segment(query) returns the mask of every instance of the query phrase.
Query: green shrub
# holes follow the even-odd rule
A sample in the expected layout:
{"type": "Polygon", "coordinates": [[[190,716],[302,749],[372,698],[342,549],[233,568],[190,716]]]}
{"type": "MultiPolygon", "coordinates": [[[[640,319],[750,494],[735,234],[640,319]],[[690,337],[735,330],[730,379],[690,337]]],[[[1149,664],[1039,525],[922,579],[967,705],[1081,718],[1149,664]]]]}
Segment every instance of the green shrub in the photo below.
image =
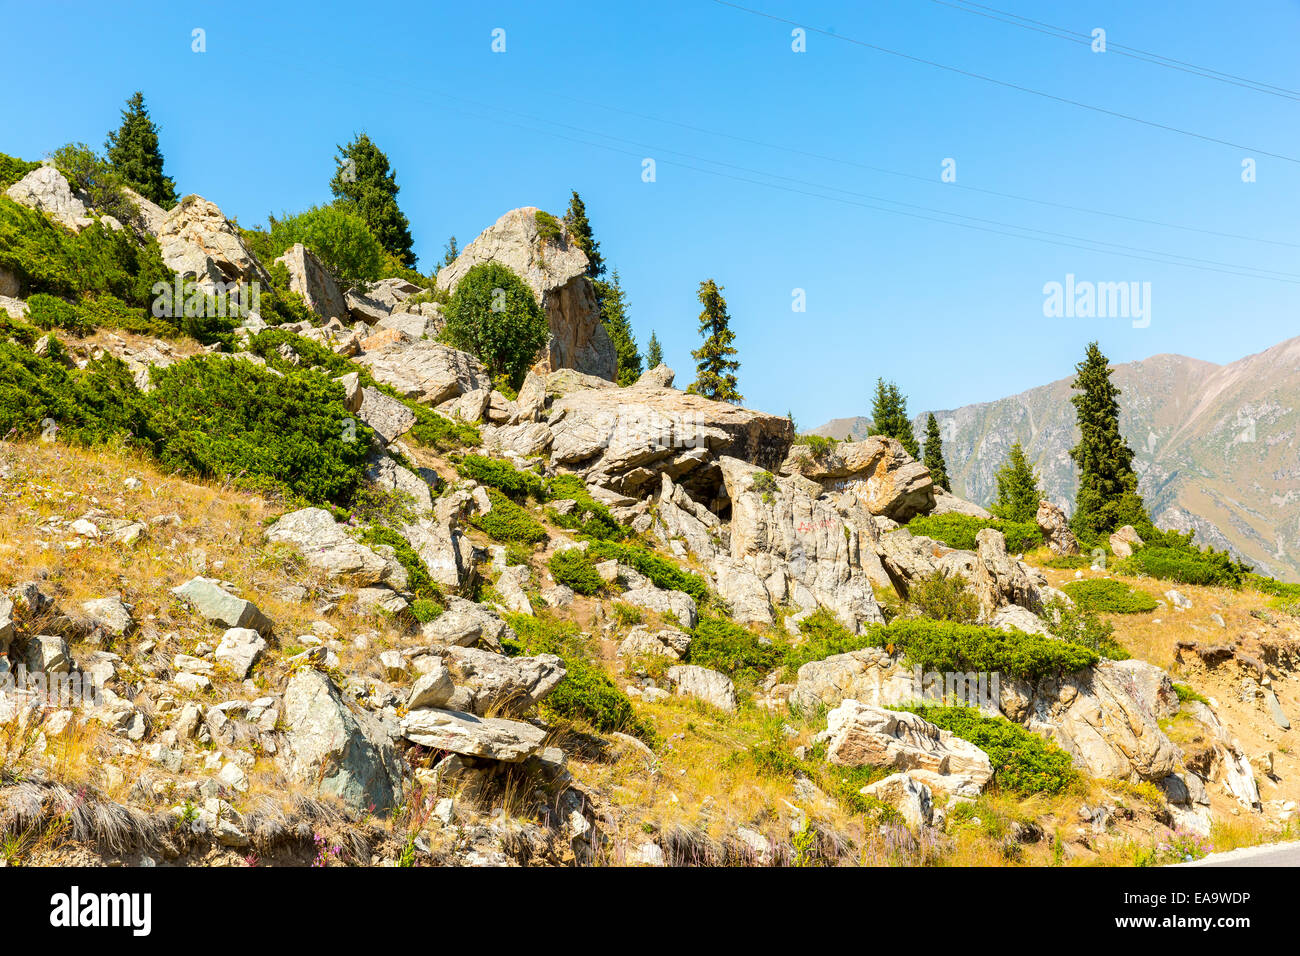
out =
{"type": "Polygon", "coordinates": [[[40,162],[27,162],[0,152],[0,191],[4,190],[14,183],[22,179],[28,174],[41,166],[40,162]]]}
{"type": "Polygon", "coordinates": [[[1208,705],[1209,701],[1205,696],[1196,691],[1188,685],[1179,683],[1173,683],[1173,688],[1181,703],[1186,703],[1190,701],[1198,702],[1208,705]]]}
{"type": "Polygon", "coordinates": [[[561,475],[551,479],[547,486],[546,493],[549,500],[572,499],[578,504],[569,514],[561,514],[552,508],[549,513],[552,521],[559,526],[576,531],[580,535],[596,539],[621,540],[628,536],[629,530],[619,523],[607,507],[593,497],[582,480],[574,475],[561,475]]]}
{"type": "Polygon", "coordinates": [[[114,231],[96,223],[78,233],[64,229],[42,213],[0,195],[0,267],[17,275],[24,297],[43,292],[73,300],[85,294],[112,294],[129,305],[147,308],[152,304],[155,283],[174,284],[175,274],[162,263],[158,245],[152,238],[140,242],[129,229],[114,231]]]}
{"type": "Polygon", "coordinates": [[[1289,601],[1300,600],[1300,584],[1279,581],[1273,578],[1253,573],[1245,576],[1243,584],[1247,587],[1262,593],[1289,601]]]}
{"type": "Polygon", "coordinates": [[[1141,575],[1191,585],[1210,586],[1214,585],[1240,589],[1250,571],[1250,566],[1234,561],[1227,551],[1184,549],[1143,546],[1115,566],[1116,574],[1141,575]]]}
{"type": "Polygon", "coordinates": [[[830,656],[847,653],[871,646],[877,646],[877,636],[873,633],[853,634],[846,628],[826,609],[820,608],[799,622],[799,629],[805,640],[788,648],[783,660],[784,670],[783,681],[793,681],[799,667],[806,663],[823,660],[830,656]]]}
{"type": "Polygon", "coordinates": [[[994,783],[999,789],[1019,794],[1045,793],[1054,794],[1061,793],[1079,780],[1079,773],[1074,769],[1070,756],[1058,747],[1026,729],[1003,718],[985,718],[975,708],[918,706],[911,709],[926,720],[977,746],[988,754],[994,770],[994,783]]]}
{"type": "Polygon", "coordinates": [[[831,451],[839,443],[837,439],[810,434],[800,434],[794,439],[793,444],[807,447],[812,457],[821,458],[831,451]]]}
{"type": "Polygon", "coordinates": [[[1072,599],[1081,611],[1129,614],[1153,611],[1158,607],[1157,601],[1148,592],[1132,589],[1118,580],[1100,578],[1067,582],[1061,589],[1072,599]]]}
{"type": "Polygon", "coordinates": [[[598,593],[604,588],[604,582],[596,570],[593,563],[581,549],[572,548],[555,552],[549,560],[549,567],[556,581],[571,588],[577,593],[590,596],[598,593]]]}
{"type": "Polygon", "coordinates": [[[544,241],[557,241],[565,235],[565,228],[561,222],[551,214],[538,209],[534,216],[539,236],[544,241]]]}
{"type": "Polygon", "coordinates": [[[978,598],[967,588],[967,580],[960,574],[950,575],[941,570],[912,584],[908,593],[908,600],[923,616],[939,620],[963,623],[975,623],[979,616],[980,610],[978,598]]]}
{"type": "Polygon", "coordinates": [[[38,356],[15,342],[0,342],[0,438],[30,438],[43,434],[76,444],[93,445],[118,440],[134,443],[146,417],[144,398],[135,387],[131,373],[121,361],[111,357],[91,362],[85,370],[69,369],[59,361],[62,350],[55,339],[47,356],[38,356]]]}
{"type": "Polygon", "coordinates": [[[704,579],[700,575],[682,570],[669,560],[645,548],[631,544],[602,540],[592,542],[588,553],[595,562],[615,560],[636,570],[647,577],[657,586],[663,589],[681,591],[690,595],[700,604],[709,600],[709,591],[704,579]]]}
{"type": "Polygon", "coordinates": [[[1127,660],[1131,655],[1114,638],[1114,626],[1109,622],[1098,617],[1094,611],[1081,609],[1055,597],[1045,608],[1044,622],[1049,634],[1063,641],[1070,641],[1095,651],[1102,657],[1114,660],[1127,660]]]}
{"type": "Polygon", "coordinates": [[[138,206],[125,193],[126,184],[120,173],[84,143],[70,143],[57,150],[52,157],[53,164],[66,178],[72,188],[86,194],[94,214],[111,216],[124,225],[130,224],[139,214],[138,206]]]}
{"type": "Polygon", "coordinates": [[[488,513],[479,515],[470,520],[472,524],[497,541],[533,544],[546,540],[547,534],[545,528],[523,507],[517,504],[492,486],[486,489],[493,508],[488,513]]]}
{"type": "Polygon", "coordinates": [[[918,619],[897,619],[885,626],[872,628],[871,635],[876,646],[895,645],[903,650],[906,660],[926,672],[998,672],[1006,676],[1032,679],[1061,672],[1072,673],[1097,663],[1099,656],[1097,652],[1079,644],[1043,636],[973,625],[918,619]]]}
{"type": "Polygon", "coordinates": [[[481,432],[476,425],[455,420],[434,411],[426,406],[406,401],[407,406],[416,414],[416,423],[407,434],[408,438],[418,444],[441,451],[448,451],[459,448],[478,446],[482,442],[481,432]]]}
{"type": "Polygon", "coordinates": [[[383,247],[361,217],[336,206],[314,206],[305,211],[279,219],[269,218],[270,231],[246,230],[246,237],[254,254],[264,263],[271,263],[296,243],[301,243],[321,260],[343,288],[374,282],[383,276],[386,259],[383,247]]]}
{"type": "Polygon", "coordinates": [[[494,379],[501,377],[517,390],[538,353],[548,343],[549,325],[531,289],[510,269],[495,261],[474,266],[458,283],[450,301],[444,308],[445,325],[441,338],[455,348],[471,353],[484,362],[494,379]]]}
{"type": "Polygon", "coordinates": [[[261,487],[282,489],[313,502],[346,503],[362,478],[373,433],[366,425],[356,422],[344,406],[343,386],[315,374],[295,370],[281,376],[244,360],[198,357],[152,372],[156,388],[146,396],[155,454],[164,465],[189,474],[220,479],[228,477],[261,487]]]}
{"type": "Polygon", "coordinates": [[[372,525],[362,535],[363,543],[374,545],[387,545],[394,549],[396,559],[405,569],[407,576],[407,590],[411,592],[416,600],[441,601],[441,591],[432,579],[425,564],[403,535],[389,528],[372,525]]]}
{"type": "Polygon", "coordinates": [[[273,329],[262,330],[250,337],[246,346],[246,351],[265,360],[268,366],[282,372],[302,372],[318,366],[326,370],[329,376],[336,377],[358,370],[354,364],[322,344],[287,330],[273,329]],[[287,345],[301,360],[296,364],[285,357],[279,349],[287,345]]]}
{"type": "Polygon", "coordinates": [[[567,675],[540,706],[546,712],[571,720],[582,720],[601,732],[623,731],[653,742],[653,730],[636,716],[631,701],[599,667],[587,657],[584,643],[577,626],[570,622],[556,620],[543,612],[536,615],[512,614],[505,617],[516,633],[516,638],[503,640],[503,649],[511,655],[555,654],[561,658],[567,675]]]}
{"type": "Polygon", "coordinates": [[[976,534],[987,527],[1001,531],[1004,535],[1009,553],[1020,553],[1033,550],[1042,545],[1041,531],[1035,522],[1018,522],[995,519],[983,519],[951,512],[940,515],[926,515],[914,517],[906,526],[914,535],[927,536],[959,550],[976,550],[976,534]]]}
{"type": "Polygon", "coordinates": [[[700,615],[686,654],[686,662],[718,671],[743,684],[755,684],[778,666],[783,658],[783,649],[769,640],[765,643],[757,634],[725,618],[700,615]]]}
{"type": "Polygon", "coordinates": [[[456,463],[456,469],[461,476],[498,490],[516,501],[522,502],[530,497],[540,502],[546,499],[546,484],[540,475],[530,471],[520,471],[507,462],[476,454],[468,454],[456,463]]]}
{"type": "Polygon", "coordinates": [[[50,330],[61,329],[79,337],[87,335],[94,331],[93,325],[89,325],[80,309],[58,297],[43,293],[38,293],[29,297],[27,318],[34,326],[42,330],[50,330]]]}

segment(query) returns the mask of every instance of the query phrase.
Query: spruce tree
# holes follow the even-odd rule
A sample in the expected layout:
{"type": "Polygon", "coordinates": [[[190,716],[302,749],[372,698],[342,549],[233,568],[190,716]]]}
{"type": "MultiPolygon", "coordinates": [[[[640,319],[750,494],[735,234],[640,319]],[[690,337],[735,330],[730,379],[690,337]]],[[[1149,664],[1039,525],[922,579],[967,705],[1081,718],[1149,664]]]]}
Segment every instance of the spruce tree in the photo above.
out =
{"type": "Polygon", "coordinates": [[[996,474],[997,498],[989,510],[997,517],[1008,521],[1027,522],[1034,521],[1042,494],[1039,487],[1039,478],[1026,456],[1020,443],[1016,441],[1011,448],[1006,462],[996,474]]]}
{"type": "Polygon", "coordinates": [[[657,367],[663,363],[663,354],[662,347],[653,329],[647,346],[646,361],[647,368],[652,369],[657,367]]]}
{"type": "Polygon", "coordinates": [[[591,226],[586,214],[585,205],[577,192],[573,189],[570,202],[563,219],[570,236],[587,257],[589,262],[586,275],[594,281],[604,274],[606,268],[591,226]]]}
{"type": "Polygon", "coordinates": [[[935,484],[947,491],[951,491],[950,480],[947,472],[945,459],[943,454],[940,430],[934,414],[930,413],[927,420],[924,454],[924,465],[928,469],[935,484]]]}
{"type": "Polygon", "coordinates": [[[329,185],[338,205],[362,218],[383,247],[405,267],[414,268],[416,261],[407,217],[400,210],[396,198],[399,188],[387,157],[365,133],[356,136],[347,146],[337,146],[339,155],[335,160],[338,168],[329,185]]]}
{"type": "Polygon", "coordinates": [[[732,357],[738,354],[732,343],[735,337],[730,327],[730,319],[720,287],[711,279],[701,283],[698,294],[699,300],[704,307],[701,313],[699,330],[704,339],[703,346],[690,354],[697,360],[697,378],[687,391],[715,400],[738,404],[744,399],[738,390],[736,373],[740,363],[732,357]]]}
{"type": "Polygon", "coordinates": [[[1075,409],[1081,439],[1069,454],[1080,470],[1079,486],[1072,526],[1080,537],[1093,538],[1108,533],[1125,524],[1150,525],[1144,504],[1137,490],[1138,479],[1133,467],[1134,454],[1125,441],[1119,427],[1119,390],[1111,380],[1109,364],[1095,341],[1087,347],[1084,360],[1076,366],[1077,377],[1072,386],[1079,393],[1070,397],[1075,409]]]}
{"type": "Polygon", "coordinates": [[[455,236],[453,234],[449,239],[444,248],[443,267],[451,265],[461,253],[455,236]]]}
{"type": "Polygon", "coordinates": [[[872,426],[871,434],[888,436],[897,439],[914,459],[920,457],[920,449],[910,420],[907,415],[905,398],[894,382],[886,383],[882,378],[878,378],[872,409],[872,426]]]}
{"type": "Polygon", "coordinates": [[[616,350],[618,360],[616,381],[621,387],[633,384],[643,373],[642,360],[627,315],[627,302],[620,283],[618,272],[614,269],[610,283],[599,279],[595,283],[603,322],[616,350]]]}
{"type": "Polygon", "coordinates": [[[105,145],[108,161],[127,184],[145,198],[166,209],[172,208],[177,202],[174,181],[163,173],[164,160],[159,148],[158,129],[151,119],[145,106],[142,93],[137,90],[127,102],[126,108],[122,112],[122,123],[117,131],[109,133],[105,145]]]}

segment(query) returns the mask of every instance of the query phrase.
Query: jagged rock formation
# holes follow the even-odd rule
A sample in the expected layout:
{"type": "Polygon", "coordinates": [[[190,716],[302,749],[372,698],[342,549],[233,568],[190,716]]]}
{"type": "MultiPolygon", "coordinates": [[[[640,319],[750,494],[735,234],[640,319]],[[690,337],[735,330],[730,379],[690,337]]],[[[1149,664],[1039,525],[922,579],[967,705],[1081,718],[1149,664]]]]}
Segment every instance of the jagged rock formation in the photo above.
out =
{"type": "MultiPolygon", "coordinates": [[[[66,178],[53,166],[45,165],[33,170],[6,190],[5,195],[14,201],[45,213],[58,222],[75,232],[79,232],[96,222],[88,214],[85,197],[74,193],[66,178]]],[[[4,295],[18,295],[17,289],[4,295]]]]}
{"type": "Polygon", "coordinates": [[[345,319],[349,314],[344,296],[333,277],[316,256],[299,243],[295,243],[275,262],[284,264],[289,274],[290,289],[303,297],[304,303],[323,319],[345,319]]]}
{"type": "Polygon", "coordinates": [[[188,195],[167,213],[157,236],[163,262],[184,279],[193,279],[201,288],[214,291],[217,285],[255,281],[270,287],[270,278],[265,269],[246,247],[234,226],[227,220],[215,204],[197,195],[188,195]]]}

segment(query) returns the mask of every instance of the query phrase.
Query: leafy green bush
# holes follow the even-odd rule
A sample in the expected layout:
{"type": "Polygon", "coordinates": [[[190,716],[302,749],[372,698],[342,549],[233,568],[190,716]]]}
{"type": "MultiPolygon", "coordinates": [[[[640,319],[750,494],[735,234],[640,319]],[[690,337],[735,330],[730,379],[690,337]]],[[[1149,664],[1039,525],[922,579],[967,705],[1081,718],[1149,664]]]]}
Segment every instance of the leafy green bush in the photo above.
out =
{"type": "Polygon", "coordinates": [[[517,390],[538,353],[549,340],[549,325],[531,289],[509,268],[497,262],[487,262],[474,267],[459,281],[449,303],[444,307],[445,324],[442,337],[451,346],[474,355],[484,362],[494,379],[501,377],[517,390]]]}
{"type": "Polygon", "coordinates": [[[549,560],[549,567],[556,581],[571,588],[577,593],[590,596],[599,593],[604,586],[604,582],[596,570],[592,562],[582,550],[574,548],[555,552],[549,560]]]}
{"type": "Polygon", "coordinates": [[[43,330],[61,329],[79,337],[90,334],[94,329],[93,325],[88,324],[84,315],[80,309],[60,298],[44,293],[37,293],[28,298],[28,320],[36,327],[43,330]]]}
{"type": "Polygon", "coordinates": [[[70,143],[57,150],[52,157],[53,165],[68,179],[70,186],[86,195],[95,214],[112,216],[124,225],[131,223],[139,214],[138,206],[124,192],[126,184],[121,175],[102,157],[84,143],[70,143]]]}
{"type": "Polygon", "coordinates": [[[619,523],[607,507],[593,497],[582,480],[574,475],[561,475],[551,479],[546,490],[547,498],[551,500],[571,499],[578,504],[569,514],[561,514],[552,508],[549,513],[552,521],[559,526],[573,530],[584,536],[597,539],[622,540],[630,531],[619,523]]]}
{"type": "Polygon", "coordinates": [[[493,508],[487,513],[478,515],[470,520],[472,524],[497,541],[530,544],[541,542],[547,538],[546,530],[527,510],[514,502],[495,488],[490,487],[486,490],[493,508]]]}
{"type": "Polygon", "coordinates": [[[569,720],[582,720],[601,732],[625,731],[652,743],[654,739],[653,730],[636,716],[631,701],[596,663],[589,660],[578,626],[570,622],[556,620],[543,612],[536,615],[512,614],[505,617],[516,633],[517,638],[503,640],[503,649],[510,655],[554,654],[562,658],[567,675],[541,705],[543,710],[569,720]]]}
{"type": "Polygon", "coordinates": [[[1063,641],[1070,641],[1095,651],[1102,657],[1113,660],[1127,660],[1132,655],[1114,639],[1114,626],[1090,610],[1084,610],[1070,604],[1059,598],[1055,598],[1048,603],[1043,617],[1046,628],[1051,635],[1063,641]]]}
{"type": "Polygon", "coordinates": [[[910,709],[926,720],[977,746],[988,754],[994,770],[994,783],[999,789],[1019,794],[1046,793],[1053,794],[1060,793],[1079,780],[1079,772],[1074,769],[1070,756],[1058,747],[1024,728],[1005,719],[984,717],[975,708],[919,706],[910,709]]]}
{"type": "Polygon", "coordinates": [[[1009,553],[1019,553],[1032,550],[1042,545],[1042,534],[1036,523],[1007,521],[996,519],[983,519],[951,512],[946,514],[916,516],[906,525],[914,535],[927,536],[959,550],[974,550],[976,546],[976,535],[981,530],[991,527],[1004,533],[1009,553]]]}
{"type": "Polygon", "coordinates": [[[783,649],[769,640],[765,644],[757,634],[725,618],[700,615],[686,654],[686,662],[718,671],[743,684],[755,684],[779,665],[783,656],[783,649]]]}
{"type": "Polygon", "coordinates": [[[510,498],[521,502],[530,497],[543,502],[546,498],[546,482],[534,472],[517,470],[507,462],[475,454],[468,454],[456,463],[456,469],[461,476],[498,490],[510,498]]]}
{"type": "Polygon", "coordinates": [[[908,600],[923,616],[938,620],[966,623],[975,623],[979,616],[980,610],[978,598],[967,588],[967,580],[960,574],[950,575],[943,571],[939,571],[912,584],[908,593],[908,600]]]}
{"type": "Polygon", "coordinates": [[[667,559],[645,548],[636,545],[605,540],[591,542],[589,553],[594,561],[616,560],[620,563],[631,567],[647,577],[657,586],[663,589],[681,591],[690,595],[698,604],[709,600],[709,591],[704,579],[696,573],[684,571],[667,559]]]}
{"type": "Polygon", "coordinates": [[[1234,561],[1228,552],[1211,549],[1202,550],[1144,546],[1117,564],[1114,570],[1119,574],[1140,575],[1186,584],[1206,586],[1215,585],[1240,589],[1250,571],[1250,566],[1234,561]]]}
{"type": "Polygon", "coordinates": [[[1127,614],[1148,612],[1157,609],[1158,603],[1148,592],[1132,589],[1118,580],[1100,578],[1067,582],[1061,589],[1072,599],[1082,612],[1103,612],[1127,614]]]}
{"type": "Polygon", "coordinates": [[[799,622],[799,629],[805,640],[788,648],[783,660],[785,681],[793,681],[799,667],[806,663],[823,660],[828,657],[878,645],[876,636],[870,632],[855,635],[846,628],[826,609],[820,608],[799,622]]]}
{"type": "Polygon", "coordinates": [[[1043,636],[979,626],[918,618],[914,619],[897,619],[885,626],[872,628],[871,635],[876,646],[896,645],[902,649],[908,662],[927,672],[996,672],[1013,677],[1036,678],[1060,672],[1074,672],[1096,663],[1099,658],[1097,652],[1079,644],[1043,636]]]}
{"type": "Polygon", "coordinates": [[[277,219],[269,217],[270,231],[246,230],[245,237],[255,255],[264,263],[271,263],[296,243],[301,243],[319,258],[344,288],[376,281],[383,276],[386,259],[383,247],[361,217],[336,206],[314,206],[303,212],[277,219]]]}

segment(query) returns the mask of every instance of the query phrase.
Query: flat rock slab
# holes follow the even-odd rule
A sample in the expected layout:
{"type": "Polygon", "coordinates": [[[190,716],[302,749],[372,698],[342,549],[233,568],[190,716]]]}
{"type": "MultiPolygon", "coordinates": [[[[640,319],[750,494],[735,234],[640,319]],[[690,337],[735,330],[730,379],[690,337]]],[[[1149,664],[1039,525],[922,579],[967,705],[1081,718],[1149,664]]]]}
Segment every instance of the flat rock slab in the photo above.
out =
{"type": "Polygon", "coordinates": [[[419,708],[409,712],[402,722],[401,735],[410,742],[423,746],[469,756],[483,757],[504,762],[517,763],[542,750],[545,731],[528,723],[500,718],[486,718],[463,712],[430,708],[419,708]]]}

